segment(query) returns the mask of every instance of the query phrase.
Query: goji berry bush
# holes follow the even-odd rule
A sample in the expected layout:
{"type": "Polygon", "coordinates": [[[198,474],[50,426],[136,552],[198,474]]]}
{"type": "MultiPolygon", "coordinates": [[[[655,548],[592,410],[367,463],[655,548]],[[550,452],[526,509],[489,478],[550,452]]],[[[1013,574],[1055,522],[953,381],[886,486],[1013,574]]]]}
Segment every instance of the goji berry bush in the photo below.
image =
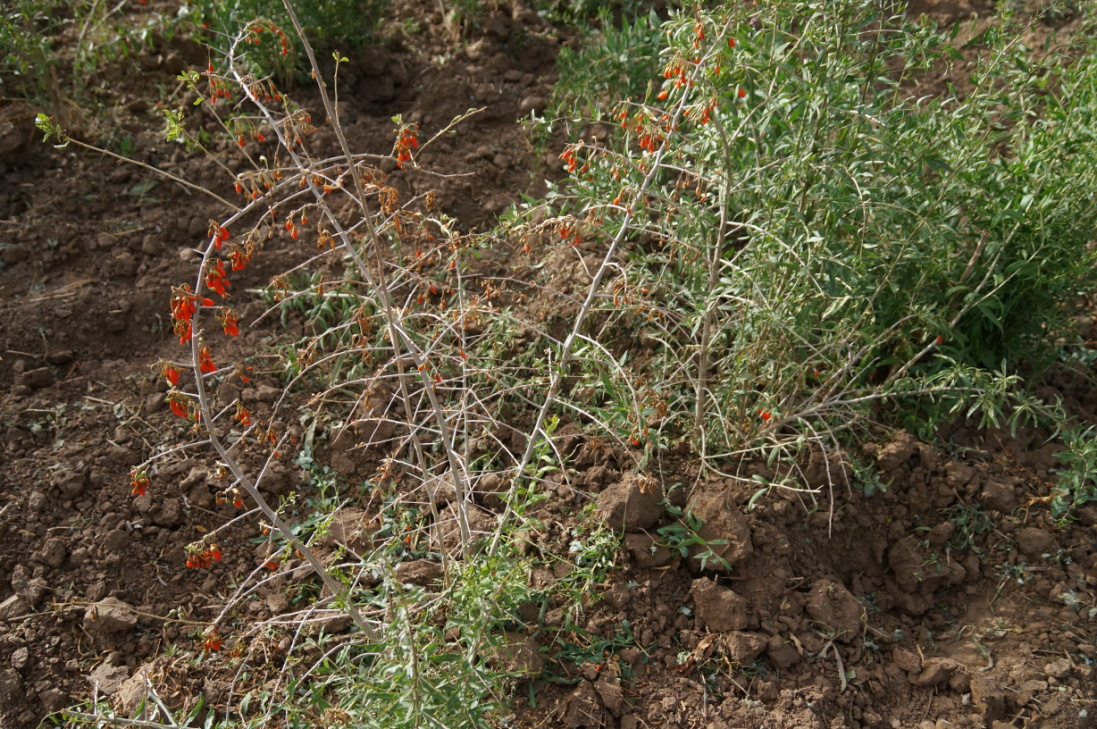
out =
{"type": "MultiPolygon", "coordinates": [[[[861,3],[781,0],[761,6],[694,7],[622,26],[652,52],[629,63],[572,62],[558,109],[591,116],[558,120],[566,130],[598,126],[599,133],[571,137],[557,163],[569,176],[542,199],[514,208],[490,234],[469,235],[439,209],[430,187],[400,184],[395,173],[425,170],[419,157],[478,110],[429,131],[396,115],[386,153],[356,151],[339,120],[336,98],[343,55],[319,58],[292,7],[237,23],[204,70],[180,75],[235,145],[244,164],[211,159],[231,176],[232,200],[208,189],[225,213],[211,221],[192,277],[165,293],[178,355],[160,363],[170,411],[187,425],[191,440],[153,453],[130,473],[133,496],[172,487],[158,478],[159,464],[185,450],[212,456],[239,517],[204,534],[187,548],[185,568],[208,571],[225,558],[223,532],[246,521],[265,551],[195,641],[195,660],[223,661],[236,680],[249,681],[256,652],[268,650],[273,625],[249,623],[241,607],[263,586],[292,572],[310,575],[283,672],[263,691],[217,709],[216,725],[490,726],[508,719],[508,693],[534,669],[514,662],[514,631],[533,608],[579,614],[586,589],[611,571],[618,542],[611,530],[583,516],[557,584],[534,584],[533,571],[553,562],[531,547],[530,533],[548,529],[531,513],[570,465],[567,438],[580,431],[621,458],[622,470],[659,471],[670,458],[689,456],[707,473],[757,485],[752,506],[776,489],[790,489],[832,513],[868,473],[860,467],[829,476],[827,492],[804,485],[803,466],[813,453],[845,453],[884,424],[927,433],[949,418],[977,415],[985,423],[1037,423],[1066,432],[1074,459],[1056,504],[1063,516],[1093,496],[1087,432],[1024,386],[1072,346],[1078,295],[1092,289],[1097,67],[1092,41],[1033,55],[1009,19],[970,42],[987,46],[970,88],[926,100],[911,93],[921,77],[949,59],[949,37],[861,3]],[[274,464],[290,459],[308,470],[316,491],[341,493],[314,455],[344,436],[370,458],[368,538],[334,542],[340,498],[309,504],[274,497],[263,485],[274,464]],[[570,281],[556,290],[481,272],[476,263],[503,245],[544,262],[570,281]],[[246,383],[259,356],[276,359],[282,387],[269,408],[218,400],[223,383],[246,383]],[[268,316],[300,314],[307,332],[289,345],[253,339],[239,303],[253,295],[268,316]],[[318,85],[321,111],[298,107],[270,60],[290,55],[318,85]],[[298,262],[257,294],[238,284],[255,260],[290,251],[298,262]],[[313,643],[309,623],[346,615],[356,629],[333,644],[313,643]],[[415,557],[439,568],[435,588],[401,579],[403,565],[415,557]],[[651,77],[588,85],[581,74],[620,65],[651,77]],[[337,152],[321,154],[314,141],[321,113],[337,152]],[[768,463],[774,478],[746,477],[748,462],[768,463]]],[[[166,111],[169,138],[201,150],[184,108],[166,111]]],[[[703,526],[675,505],[682,522],[667,542],[687,555],[703,526]]],[[[113,718],[99,706],[69,716],[92,723],[113,718]]],[[[76,142],[44,114],[39,127],[58,140],[76,142]]]]}
{"type": "MultiPolygon", "coordinates": [[[[745,457],[778,463],[784,485],[795,486],[805,449],[844,450],[874,422],[886,421],[928,436],[946,419],[979,413],[985,423],[1031,421],[1071,429],[1054,402],[1038,402],[1027,386],[1080,343],[1071,325],[1093,287],[1092,204],[1084,191],[1094,177],[1092,47],[1084,40],[1035,52],[1021,40],[1033,18],[1005,20],[966,42],[984,50],[968,88],[922,98],[914,90],[927,75],[941,73],[958,53],[944,31],[856,3],[782,3],[680,12],[647,37],[628,23],[585,56],[565,59],[567,74],[558,87],[558,126],[575,131],[598,124],[611,133],[574,142],[561,157],[572,180],[548,201],[562,217],[534,224],[522,213],[511,220],[515,235],[555,226],[565,238],[581,230],[585,238],[620,243],[620,253],[606,257],[614,276],[593,301],[600,314],[593,339],[608,343],[613,362],[641,349],[647,355],[628,366],[632,388],[654,385],[661,403],[613,423],[654,455],[684,439],[709,466],[733,477],[745,457]],[[636,89],[636,78],[599,73],[626,57],[618,49],[627,39],[633,71],[642,71],[654,48],[660,64],[644,95],[622,100],[611,93],[636,89]]],[[[622,388],[598,393],[589,409],[627,413],[622,388]]]]}

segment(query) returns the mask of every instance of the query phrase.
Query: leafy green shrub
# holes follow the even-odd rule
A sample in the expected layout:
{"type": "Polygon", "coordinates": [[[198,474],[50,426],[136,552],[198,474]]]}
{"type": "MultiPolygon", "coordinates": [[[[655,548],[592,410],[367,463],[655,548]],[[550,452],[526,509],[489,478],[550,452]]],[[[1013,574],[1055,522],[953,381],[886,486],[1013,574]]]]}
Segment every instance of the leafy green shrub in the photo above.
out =
{"type": "Polygon", "coordinates": [[[45,98],[49,96],[50,86],[51,48],[50,33],[41,31],[48,23],[48,17],[59,3],[51,3],[46,0],[17,0],[0,13],[0,49],[4,49],[0,67],[4,71],[5,80],[12,84],[16,93],[26,98],[45,98]]]}
{"type": "MultiPolygon", "coordinates": [[[[656,32],[666,40],[656,92],[615,107],[620,135],[601,145],[587,141],[569,146],[562,157],[573,178],[548,198],[557,214],[544,223],[600,242],[616,278],[592,300],[594,334],[629,332],[608,345],[614,354],[647,352],[631,364],[633,382],[662,383],[670,407],[664,418],[635,419],[624,433],[643,433],[650,449],[665,448],[672,438],[691,438],[711,466],[748,452],[789,461],[809,442],[832,448],[850,431],[883,414],[923,432],[944,418],[979,412],[990,422],[1008,413],[1013,420],[1051,412],[1024,394],[1020,374],[1035,375],[1067,331],[1077,296],[1094,284],[1094,252],[1088,245],[1097,216],[1090,192],[1097,180],[1096,67],[1093,41],[1037,54],[1020,42],[1022,29],[1008,19],[971,42],[988,47],[965,93],[943,87],[935,97],[915,97],[913,89],[929,68],[949,63],[955,52],[944,34],[862,3],[782,0],[757,6],[734,4],[674,16],[656,32]]],[[[560,83],[578,93],[570,109],[596,108],[604,86],[585,98],[580,91],[614,42],[607,30],[607,42],[565,66],[575,77],[560,83]]],[[[517,230],[533,230],[518,217],[517,230]]]]}

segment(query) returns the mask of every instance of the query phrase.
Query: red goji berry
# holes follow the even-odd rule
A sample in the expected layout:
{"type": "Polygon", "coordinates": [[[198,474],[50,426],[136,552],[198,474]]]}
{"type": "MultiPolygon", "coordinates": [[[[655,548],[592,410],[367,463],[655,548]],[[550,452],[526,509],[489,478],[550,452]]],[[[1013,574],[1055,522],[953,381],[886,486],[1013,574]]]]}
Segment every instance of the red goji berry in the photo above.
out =
{"type": "Polygon", "coordinates": [[[199,350],[199,368],[202,373],[210,373],[214,372],[218,369],[212,360],[208,347],[204,346],[199,350]]]}

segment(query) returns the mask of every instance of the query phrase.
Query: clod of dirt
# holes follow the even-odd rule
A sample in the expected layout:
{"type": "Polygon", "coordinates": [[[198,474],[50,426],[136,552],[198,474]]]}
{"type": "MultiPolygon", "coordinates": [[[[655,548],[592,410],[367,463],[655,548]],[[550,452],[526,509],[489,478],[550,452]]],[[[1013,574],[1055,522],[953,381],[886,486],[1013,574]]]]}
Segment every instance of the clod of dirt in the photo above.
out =
{"type": "Polygon", "coordinates": [[[1061,681],[1065,680],[1070,677],[1073,671],[1073,665],[1069,658],[1062,658],[1045,665],[1043,670],[1048,677],[1061,681]]]}
{"type": "Polygon", "coordinates": [[[519,105],[519,114],[524,117],[529,115],[531,112],[539,114],[547,107],[548,100],[543,96],[537,95],[531,95],[522,99],[519,105]]]}
{"type": "Polygon", "coordinates": [[[618,680],[612,680],[605,678],[601,678],[594,683],[594,687],[602,701],[603,705],[615,716],[620,716],[624,698],[623,690],[618,680]]]}
{"type": "Polygon", "coordinates": [[[51,479],[52,484],[57,487],[65,498],[74,498],[83,493],[87,483],[86,475],[81,471],[77,471],[66,469],[61,469],[55,473],[51,479]]]}
{"type": "Polygon", "coordinates": [[[578,425],[574,423],[568,423],[559,427],[552,436],[552,442],[554,447],[559,451],[560,455],[566,458],[572,455],[583,443],[585,438],[582,428],[578,425]]]}
{"type": "Polygon", "coordinates": [[[22,679],[19,673],[13,669],[0,670],[0,706],[12,706],[23,700],[23,684],[22,679]]]}
{"type": "Polygon", "coordinates": [[[686,511],[702,522],[697,534],[704,543],[691,546],[689,567],[695,571],[702,570],[702,557],[708,557],[704,560],[703,569],[729,573],[734,566],[748,558],[753,552],[750,526],[745,516],[735,508],[726,492],[702,492],[690,501],[686,511]]]}
{"type": "Polygon", "coordinates": [[[107,533],[103,538],[103,548],[105,553],[111,553],[116,554],[121,553],[128,547],[130,540],[130,535],[122,529],[114,529],[107,533]]]}
{"type": "Polygon", "coordinates": [[[148,680],[147,676],[156,674],[165,661],[161,659],[157,659],[143,665],[131,676],[123,682],[116,694],[115,699],[122,713],[131,717],[148,697],[148,680]]]}
{"type": "Polygon", "coordinates": [[[975,475],[975,469],[968,465],[957,461],[949,461],[945,466],[946,480],[949,487],[954,490],[959,491],[965,487],[971,482],[975,475]]]}
{"type": "Polygon", "coordinates": [[[38,513],[43,511],[48,501],[48,495],[42,491],[31,491],[27,500],[27,509],[33,513],[38,513]]]}
{"type": "Polygon", "coordinates": [[[769,638],[767,642],[767,656],[770,662],[776,668],[783,671],[787,670],[800,661],[802,657],[799,651],[790,642],[780,635],[774,635],[769,638]]]}
{"type": "Polygon", "coordinates": [[[625,535],[625,545],[631,555],[636,566],[642,569],[648,569],[665,566],[674,559],[674,553],[664,546],[658,544],[656,539],[650,535],[643,533],[625,535]]]}
{"type": "Polygon", "coordinates": [[[1039,680],[1027,680],[1022,683],[1018,692],[1015,700],[1018,705],[1023,706],[1029,703],[1039,694],[1047,690],[1048,686],[1048,682],[1039,680]]]}
{"type": "Polygon", "coordinates": [[[697,616],[708,630],[717,632],[738,631],[751,627],[745,600],[730,589],[718,585],[712,579],[700,578],[693,581],[691,588],[691,596],[694,600],[697,616]]]}
{"type": "Polygon", "coordinates": [[[572,729],[579,729],[584,727],[599,728],[605,725],[605,710],[599,695],[593,684],[587,680],[583,680],[560,704],[557,708],[557,713],[564,725],[572,729]]]}
{"type": "Polygon", "coordinates": [[[282,392],[278,387],[262,383],[253,388],[248,388],[242,391],[241,398],[245,404],[254,404],[259,403],[272,404],[281,396],[282,392]]]}
{"type": "Polygon", "coordinates": [[[266,473],[258,484],[263,493],[278,496],[283,496],[289,493],[295,483],[300,483],[305,479],[301,475],[292,473],[286,464],[276,461],[271,463],[266,473]]]}
{"type": "Polygon", "coordinates": [[[858,636],[863,609],[856,597],[841,584],[828,580],[817,580],[813,585],[806,604],[806,610],[811,619],[833,632],[839,641],[849,643],[858,636]]]}
{"type": "Polygon", "coordinates": [[[16,102],[0,108],[0,167],[0,171],[6,171],[9,165],[17,166],[23,163],[33,152],[36,131],[35,124],[36,111],[31,105],[21,102],[16,102]]]}
{"type": "Polygon", "coordinates": [[[345,508],[336,513],[329,525],[328,534],[319,542],[326,547],[333,547],[337,545],[343,545],[354,554],[362,554],[373,547],[370,537],[370,515],[361,509],[345,508]]]}
{"type": "Polygon", "coordinates": [[[426,491],[428,498],[438,504],[443,504],[450,503],[456,500],[457,494],[453,476],[451,472],[448,472],[424,482],[423,486],[426,491]]]}
{"type": "Polygon", "coordinates": [[[33,390],[42,389],[51,386],[54,382],[54,376],[50,368],[45,367],[24,371],[18,380],[18,384],[33,390]]]}
{"type": "MultiPolygon", "coordinates": [[[[444,547],[451,552],[459,551],[461,544],[461,538],[458,523],[457,504],[450,504],[440,512],[441,521],[439,530],[444,547]]],[[[469,527],[473,544],[494,531],[496,520],[493,515],[469,503],[466,510],[469,527]]]]}
{"type": "Polygon", "coordinates": [[[921,660],[918,655],[911,651],[896,647],[893,651],[892,657],[893,663],[910,675],[921,671],[921,660]]]}
{"type": "Polygon", "coordinates": [[[941,559],[932,553],[923,551],[919,540],[913,536],[907,536],[894,543],[888,553],[888,564],[895,579],[887,582],[888,592],[898,605],[913,615],[922,615],[934,605],[933,594],[947,586],[961,584],[967,575],[964,568],[958,563],[941,559]]]}
{"type": "Polygon", "coordinates": [[[45,541],[40,550],[34,554],[33,559],[54,568],[60,567],[64,562],[67,555],[67,551],[64,540],[57,538],[52,538],[45,541]]]}
{"type": "Polygon", "coordinates": [[[1033,527],[1026,527],[1020,531],[1017,537],[1017,543],[1020,550],[1029,560],[1038,560],[1045,555],[1053,555],[1057,550],[1058,544],[1054,535],[1044,530],[1033,527]]]}
{"type": "Polygon", "coordinates": [[[927,660],[921,672],[917,674],[911,674],[909,679],[912,685],[920,687],[940,687],[947,683],[958,671],[962,670],[962,666],[958,661],[948,658],[932,658],[927,660]]]}
{"type": "Polygon", "coordinates": [[[88,682],[100,693],[110,696],[115,694],[129,677],[129,672],[125,666],[112,665],[104,661],[88,677],[88,682]]]}
{"type": "Polygon", "coordinates": [[[488,21],[486,25],[486,32],[497,41],[506,42],[509,38],[511,34],[511,19],[500,13],[495,13],[488,21]]]}
{"type": "Polygon", "coordinates": [[[427,560],[416,560],[408,562],[402,562],[395,567],[396,578],[403,584],[411,584],[429,588],[435,587],[441,584],[444,574],[443,565],[427,560]]]}
{"type": "Polygon", "coordinates": [[[970,692],[972,703],[979,713],[987,726],[1004,716],[1006,712],[1006,693],[994,680],[980,676],[972,677],[970,688],[970,692]]]}
{"type": "Polygon", "coordinates": [[[75,353],[71,350],[56,350],[46,354],[45,359],[48,364],[56,366],[62,366],[71,363],[75,358],[75,353]]]}
{"type": "Polygon", "coordinates": [[[599,510],[603,518],[610,527],[627,531],[637,531],[653,527],[664,512],[661,502],[663,496],[662,491],[657,482],[650,477],[634,473],[625,473],[621,480],[602,491],[598,497],[599,510]]]}
{"type": "Polygon", "coordinates": [[[153,515],[153,520],[157,525],[165,527],[173,527],[178,525],[182,520],[182,505],[180,499],[170,498],[166,498],[161,502],[159,507],[153,515]]]}
{"type": "Polygon", "coordinates": [[[998,481],[989,481],[982,488],[979,497],[985,507],[1004,514],[1011,514],[1017,504],[1016,496],[1012,485],[998,481]]]}
{"type": "Polygon", "coordinates": [[[109,645],[115,643],[119,637],[134,630],[138,624],[138,615],[130,605],[114,597],[108,597],[88,606],[84,614],[83,625],[86,632],[102,645],[109,645]]]}
{"type": "Polygon", "coordinates": [[[950,540],[956,529],[956,525],[950,521],[944,521],[931,529],[926,535],[926,540],[930,547],[937,549],[943,548],[950,540]]]}
{"type": "Polygon", "coordinates": [[[506,632],[505,641],[494,650],[495,658],[502,667],[509,672],[525,676],[537,677],[544,667],[544,658],[540,651],[540,644],[531,637],[519,632],[506,632]]]}
{"type": "Polygon", "coordinates": [[[891,442],[880,448],[877,454],[877,467],[884,472],[889,472],[904,464],[915,453],[918,444],[916,438],[911,434],[905,431],[899,431],[891,442]]]}
{"type": "Polygon", "coordinates": [[[344,632],[348,630],[353,623],[353,619],[350,615],[345,613],[335,612],[319,619],[308,622],[304,627],[303,635],[310,637],[314,637],[323,634],[330,635],[344,632]]]}
{"type": "Polygon", "coordinates": [[[803,473],[804,482],[807,487],[815,489],[825,489],[832,488],[835,484],[846,485],[851,484],[852,468],[848,456],[842,451],[825,452],[816,450],[812,452],[803,473]]]}
{"type": "Polygon", "coordinates": [[[615,609],[620,610],[625,609],[633,599],[632,592],[626,585],[616,581],[610,588],[603,592],[602,597],[606,604],[615,609]]]}
{"type": "Polygon", "coordinates": [[[36,608],[49,589],[48,583],[41,577],[32,577],[29,569],[23,564],[17,564],[12,571],[10,583],[12,590],[31,608],[36,608]]]}
{"type": "Polygon", "coordinates": [[[750,632],[735,632],[727,636],[724,645],[731,660],[740,665],[747,666],[755,662],[758,656],[767,649],[768,638],[763,634],[750,632]]]}
{"type": "Polygon", "coordinates": [[[17,594],[9,597],[0,603],[0,623],[7,623],[24,616],[29,613],[29,609],[25,602],[17,594]]]}
{"type": "Polygon", "coordinates": [[[479,502],[493,511],[502,511],[505,507],[503,496],[509,485],[500,475],[493,473],[483,475],[474,486],[474,493],[479,502]]]}

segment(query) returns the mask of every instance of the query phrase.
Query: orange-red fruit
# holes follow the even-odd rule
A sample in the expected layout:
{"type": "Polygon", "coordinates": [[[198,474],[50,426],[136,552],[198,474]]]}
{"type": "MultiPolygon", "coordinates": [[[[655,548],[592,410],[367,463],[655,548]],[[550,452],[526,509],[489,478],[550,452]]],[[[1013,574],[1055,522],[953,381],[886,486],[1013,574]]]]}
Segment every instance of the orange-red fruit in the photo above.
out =
{"type": "Polygon", "coordinates": [[[212,359],[208,347],[202,347],[199,353],[199,368],[202,373],[213,373],[217,368],[212,359]]]}

